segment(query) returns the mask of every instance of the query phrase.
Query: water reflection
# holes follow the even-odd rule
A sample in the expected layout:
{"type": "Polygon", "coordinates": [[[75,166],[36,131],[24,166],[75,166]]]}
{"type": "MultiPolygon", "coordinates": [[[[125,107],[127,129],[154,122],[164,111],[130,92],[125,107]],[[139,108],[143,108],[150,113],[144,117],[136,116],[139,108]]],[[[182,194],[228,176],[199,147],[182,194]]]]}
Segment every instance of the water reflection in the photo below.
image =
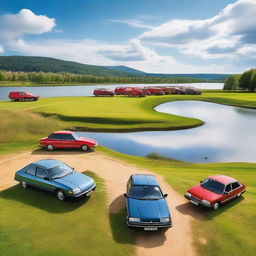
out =
{"type": "Polygon", "coordinates": [[[120,152],[133,155],[144,156],[152,152],[156,152],[165,156],[185,161],[198,162],[256,162],[256,138],[255,134],[256,124],[256,111],[254,110],[209,103],[193,101],[181,101],[162,104],[155,108],[157,111],[167,113],[184,116],[198,118],[206,122],[203,126],[187,130],[171,131],[146,132],[126,133],[82,133],[86,136],[95,138],[100,144],[120,152]]]}
{"type": "MultiPolygon", "coordinates": [[[[8,95],[10,91],[28,91],[34,94],[37,94],[41,96],[39,97],[58,97],[79,96],[92,96],[93,90],[96,88],[102,88],[106,87],[112,89],[116,88],[118,86],[136,86],[140,87],[145,86],[150,86],[150,84],[139,84],[133,85],[129,84],[129,85],[122,84],[122,85],[117,84],[115,85],[103,85],[83,86],[79,86],[75,85],[69,86],[59,86],[37,87],[0,87],[0,100],[6,100],[8,99],[8,95]]],[[[223,87],[223,83],[194,83],[192,84],[176,84],[179,86],[192,86],[196,88],[203,89],[222,89],[223,87]]],[[[160,85],[166,86],[170,85],[168,84],[162,84],[160,85]]]]}

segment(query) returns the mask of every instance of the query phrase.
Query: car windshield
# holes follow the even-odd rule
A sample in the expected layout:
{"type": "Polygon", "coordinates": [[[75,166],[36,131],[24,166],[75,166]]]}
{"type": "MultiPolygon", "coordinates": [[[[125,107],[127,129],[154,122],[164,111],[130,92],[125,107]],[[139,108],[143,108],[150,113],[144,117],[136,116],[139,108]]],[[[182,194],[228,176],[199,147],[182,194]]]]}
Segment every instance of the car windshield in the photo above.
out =
{"type": "Polygon", "coordinates": [[[73,171],[70,167],[65,164],[61,164],[52,168],[48,169],[48,172],[52,180],[53,179],[61,178],[72,173],[73,171]]]}
{"type": "Polygon", "coordinates": [[[72,136],[73,136],[75,140],[79,140],[80,138],[80,136],[75,133],[73,133],[72,136]]]}
{"type": "Polygon", "coordinates": [[[201,184],[202,187],[206,189],[214,192],[220,194],[222,194],[224,190],[225,185],[219,182],[208,178],[209,179],[204,180],[201,184]]]}
{"type": "Polygon", "coordinates": [[[155,200],[163,198],[160,188],[157,186],[138,185],[136,185],[134,187],[133,185],[129,193],[129,197],[138,199],[151,200],[155,200]]]}

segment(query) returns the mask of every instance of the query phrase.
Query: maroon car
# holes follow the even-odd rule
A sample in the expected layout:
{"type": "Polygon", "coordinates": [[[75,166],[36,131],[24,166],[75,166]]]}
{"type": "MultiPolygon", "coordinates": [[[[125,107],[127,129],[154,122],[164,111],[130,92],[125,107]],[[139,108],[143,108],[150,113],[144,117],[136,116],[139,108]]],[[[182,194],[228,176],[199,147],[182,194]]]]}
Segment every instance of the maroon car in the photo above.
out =
{"type": "Polygon", "coordinates": [[[161,87],[153,86],[149,87],[144,87],[144,89],[145,89],[152,95],[164,95],[164,92],[161,87]]]}
{"type": "Polygon", "coordinates": [[[215,175],[207,178],[199,184],[191,188],[185,193],[185,197],[194,205],[201,205],[213,208],[216,211],[219,207],[219,206],[225,203],[234,198],[238,198],[246,191],[246,187],[235,179],[225,175],[215,175]]]}
{"type": "Polygon", "coordinates": [[[144,89],[142,89],[138,87],[129,87],[125,90],[124,94],[131,97],[144,97],[148,95],[148,92],[144,89]]]}
{"type": "Polygon", "coordinates": [[[86,151],[97,146],[97,142],[95,140],[83,137],[81,137],[77,134],[75,132],[69,131],[56,131],[47,137],[40,140],[40,147],[46,148],[47,150],[52,151],[56,148],[71,149],[80,149],[84,151],[86,151]]]}
{"type": "Polygon", "coordinates": [[[110,89],[102,88],[98,88],[94,90],[93,94],[96,96],[112,96],[110,97],[114,96],[114,91],[110,89]]]}
{"type": "Polygon", "coordinates": [[[14,91],[16,92],[11,92],[9,93],[9,97],[11,100],[12,101],[35,101],[39,99],[39,96],[37,95],[35,95],[29,92],[19,91],[14,91]]]}
{"type": "Polygon", "coordinates": [[[116,87],[114,91],[115,94],[118,95],[125,95],[125,92],[127,88],[132,88],[130,87],[116,87]]]}

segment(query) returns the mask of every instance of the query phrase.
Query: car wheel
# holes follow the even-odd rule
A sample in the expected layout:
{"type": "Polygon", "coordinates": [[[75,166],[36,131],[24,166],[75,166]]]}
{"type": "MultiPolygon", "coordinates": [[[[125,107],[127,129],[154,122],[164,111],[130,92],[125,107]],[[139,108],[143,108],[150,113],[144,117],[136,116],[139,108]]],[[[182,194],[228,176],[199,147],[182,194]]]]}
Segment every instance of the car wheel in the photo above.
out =
{"type": "Polygon", "coordinates": [[[47,145],[47,147],[46,147],[48,151],[53,151],[54,149],[53,145],[47,145]]]}
{"type": "Polygon", "coordinates": [[[21,185],[24,189],[28,187],[26,182],[25,181],[21,181],[21,185]]]}
{"type": "Polygon", "coordinates": [[[213,210],[218,210],[220,205],[219,203],[215,203],[213,206],[213,210]]]}
{"type": "Polygon", "coordinates": [[[88,150],[88,146],[86,145],[82,145],[81,148],[82,151],[87,151],[88,150]]]}
{"type": "Polygon", "coordinates": [[[63,191],[61,190],[57,190],[57,198],[61,201],[65,201],[66,197],[63,191]]]}

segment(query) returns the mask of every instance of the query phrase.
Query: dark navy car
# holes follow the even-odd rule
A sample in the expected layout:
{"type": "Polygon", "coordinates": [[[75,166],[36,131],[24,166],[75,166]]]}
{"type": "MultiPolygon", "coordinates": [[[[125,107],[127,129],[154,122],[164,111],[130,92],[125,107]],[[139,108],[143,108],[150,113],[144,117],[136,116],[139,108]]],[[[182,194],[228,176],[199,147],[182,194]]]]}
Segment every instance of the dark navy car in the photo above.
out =
{"type": "Polygon", "coordinates": [[[172,226],[171,216],[166,200],[167,194],[163,194],[160,187],[158,183],[153,175],[149,175],[133,174],[129,179],[127,186],[127,194],[124,194],[127,199],[127,225],[133,227],[140,227],[150,231],[158,230],[158,228],[168,227],[172,226]]]}
{"type": "Polygon", "coordinates": [[[48,159],[46,160],[41,160],[30,164],[26,166],[20,170],[16,172],[15,176],[15,180],[19,181],[24,189],[28,186],[38,187],[38,188],[56,193],[59,200],[63,201],[67,197],[78,197],[83,195],[87,196],[95,190],[96,184],[94,180],[88,176],[81,173],[76,172],[70,167],[61,161],[48,159]]]}

